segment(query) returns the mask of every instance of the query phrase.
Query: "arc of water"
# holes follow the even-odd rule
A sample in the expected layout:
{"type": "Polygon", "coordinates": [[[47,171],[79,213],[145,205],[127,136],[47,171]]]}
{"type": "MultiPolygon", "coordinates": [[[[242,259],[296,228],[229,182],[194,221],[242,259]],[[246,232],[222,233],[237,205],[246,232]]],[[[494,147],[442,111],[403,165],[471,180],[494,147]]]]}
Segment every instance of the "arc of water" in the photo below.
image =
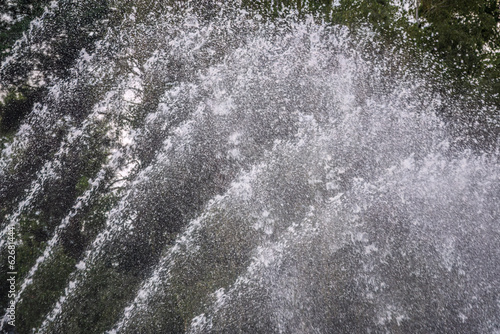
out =
{"type": "MultiPolygon", "coordinates": [[[[129,181],[127,183],[132,185],[124,195],[123,195],[118,205],[109,212],[106,219],[107,224],[103,232],[98,235],[91,244],[90,248],[98,251],[91,252],[87,251],[85,257],[76,267],[77,271],[73,272],[73,280],[71,280],[63,295],[59,299],[55,306],[49,313],[39,329],[41,332],[45,332],[50,323],[61,313],[63,305],[68,295],[69,295],[78,288],[80,281],[78,275],[81,271],[85,276],[85,269],[89,267],[92,262],[100,255],[99,251],[106,242],[114,237],[117,231],[124,229],[129,229],[135,217],[128,217],[127,221],[120,224],[116,224],[115,217],[119,217],[121,212],[123,212],[128,206],[127,202],[129,198],[134,192],[134,186],[141,184],[141,180],[148,180],[148,174],[151,170],[151,165],[141,171],[133,182],[129,181]]],[[[183,128],[192,126],[193,120],[187,120],[178,126],[177,132],[181,134],[189,133],[186,131],[182,131],[183,128]]],[[[164,142],[164,150],[168,150],[172,149],[171,138],[167,138],[164,142]]],[[[166,159],[166,152],[160,152],[156,159],[166,159]]],[[[121,155],[117,153],[117,158],[121,155]]],[[[195,116],[199,116],[198,112],[195,116]]]]}
{"type": "MultiPolygon", "coordinates": [[[[293,246],[297,242],[303,241],[305,237],[310,237],[321,234],[321,229],[317,229],[299,228],[302,226],[309,226],[315,210],[311,210],[306,216],[301,224],[295,223],[290,226],[277,240],[269,241],[264,245],[257,247],[253,257],[246,269],[234,282],[227,291],[220,289],[212,293],[213,301],[210,310],[212,314],[217,314],[223,307],[228,306],[224,303],[231,298],[231,296],[241,294],[243,286],[248,285],[256,277],[255,274],[264,270],[269,267],[278,268],[284,259],[287,247],[293,246]]],[[[205,326],[212,324],[212,319],[203,313],[193,318],[189,327],[186,333],[204,333],[207,329],[205,326]]],[[[116,334],[111,332],[108,334],[116,334]]]]}
{"type": "MultiPolygon", "coordinates": [[[[19,303],[22,299],[22,295],[26,288],[30,286],[33,280],[33,278],[42,263],[49,259],[53,252],[54,247],[58,244],[61,234],[70,223],[72,217],[73,218],[96,190],[104,179],[106,175],[105,169],[102,169],[94,180],[90,182],[91,188],[85,191],[84,194],[78,197],[75,204],[68,215],[62,220],[61,224],[57,227],[53,237],[49,241],[42,255],[37,258],[34,265],[30,269],[30,270],[23,280],[23,282],[14,299],[15,304],[19,303]]],[[[0,325],[2,329],[7,318],[8,312],[3,317],[0,325]]]]}
{"type": "Polygon", "coordinates": [[[211,199],[203,213],[199,216],[190,222],[185,230],[181,235],[177,237],[175,244],[170,248],[168,252],[159,262],[153,273],[141,286],[134,299],[124,310],[122,317],[112,330],[106,332],[109,334],[115,334],[120,332],[131,318],[133,311],[140,310],[148,306],[146,304],[151,295],[157,293],[160,284],[163,284],[171,278],[170,268],[175,264],[175,256],[183,249],[189,249],[189,245],[194,243],[196,232],[203,228],[205,219],[209,217],[211,209],[216,207],[222,203],[226,199],[231,198],[238,192],[242,184],[247,184],[253,180],[257,179],[257,177],[264,167],[260,164],[255,166],[249,171],[244,173],[234,181],[224,195],[219,195],[211,199]]]}
{"type": "Polygon", "coordinates": [[[43,188],[44,184],[51,179],[56,177],[55,171],[57,164],[49,161],[42,167],[39,173],[37,173],[37,178],[32,182],[30,186],[26,191],[25,199],[20,202],[16,210],[8,219],[9,222],[0,233],[0,250],[5,245],[6,241],[5,237],[10,229],[18,225],[19,221],[19,217],[25,209],[29,207],[33,202],[36,198],[39,193],[43,188]]]}

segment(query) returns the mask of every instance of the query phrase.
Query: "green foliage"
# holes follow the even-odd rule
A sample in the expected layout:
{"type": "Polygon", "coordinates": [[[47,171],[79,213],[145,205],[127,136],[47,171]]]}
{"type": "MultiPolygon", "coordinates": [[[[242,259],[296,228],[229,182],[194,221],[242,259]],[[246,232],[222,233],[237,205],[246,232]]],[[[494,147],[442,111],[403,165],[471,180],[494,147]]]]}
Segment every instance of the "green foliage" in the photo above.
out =
{"type": "MultiPolygon", "coordinates": [[[[8,134],[4,135],[0,135],[0,155],[1,153],[8,143],[11,143],[14,137],[13,134],[8,134]]],[[[0,208],[0,217],[3,217],[4,215],[4,214],[0,208]]]]}
{"type": "Polygon", "coordinates": [[[371,0],[367,1],[343,0],[340,5],[333,8],[331,14],[331,22],[338,24],[343,24],[352,28],[356,28],[364,24],[368,23],[380,30],[387,32],[389,32],[394,24],[395,19],[394,15],[396,8],[390,4],[390,1],[384,0],[371,0]]]}
{"type": "Polygon", "coordinates": [[[420,14],[429,24],[423,26],[416,36],[418,42],[421,47],[436,54],[447,63],[457,76],[465,74],[476,75],[482,73],[485,56],[491,55],[491,50],[500,47],[500,33],[497,26],[500,21],[500,10],[496,0],[423,0],[419,9],[420,14]]]}
{"type": "Polygon", "coordinates": [[[356,28],[364,24],[369,23],[378,28],[386,29],[393,24],[394,14],[396,7],[392,6],[388,0],[369,0],[365,1],[351,0],[345,0],[339,1],[338,5],[333,5],[332,0],[274,0],[276,1],[262,0],[254,1],[244,0],[243,5],[268,16],[275,17],[279,16],[283,14],[283,9],[296,9],[300,17],[308,14],[312,14],[332,23],[346,25],[352,28],[356,28]]]}
{"type": "Polygon", "coordinates": [[[258,10],[263,14],[274,16],[279,16],[283,9],[295,9],[301,13],[305,13],[312,12],[321,11],[325,13],[328,13],[331,6],[331,1],[327,0],[308,1],[300,0],[278,0],[274,1],[268,0],[259,0],[255,1],[247,0],[243,0],[242,3],[245,6],[254,10],[258,10]]]}
{"type": "Polygon", "coordinates": [[[23,118],[30,112],[33,105],[39,98],[42,93],[42,89],[33,89],[25,85],[18,88],[13,88],[8,92],[3,101],[0,101],[0,136],[3,136],[11,134],[17,130],[23,118]]]}
{"type": "MultiPolygon", "coordinates": [[[[27,274],[34,263],[37,257],[41,255],[46,244],[46,231],[43,223],[36,214],[29,215],[21,215],[19,226],[15,230],[15,240],[20,243],[16,246],[15,261],[16,265],[15,270],[18,273],[17,278],[22,278],[27,274]]],[[[7,256],[8,258],[7,248],[3,248],[1,251],[1,258],[3,259],[0,264],[0,279],[5,282],[7,278],[7,272],[10,271],[7,266],[7,256]]],[[[7,285],[0,286],[0,301],[3,305],[7,305],[7,285]]],[[[19,279],[16,283],[20,283],[19,279]]]]}
{"type": "Polygon", "coordinates": [[[75,186],[75,188],[78,194],[80,195],[84,193],[84,191],[88,189],[89,187],[89,179],[86,175],[82,175],[75,186]]]}
{"type": "MultiPolygon", "coordinates": [[[[50,311],[68,283],[68,277],[74,271],[75,265],[81,258],[83,251],[101,230],[105,222],[107,212],[117,199],[110,195],[104,195],[95,197],[93,204],[84,209],[82,213],[76,216],[62,234],[60,243],[52,252],[47,259],[43,262],[33,278],[33,282],[23,294],[23,300],[18,306],[18,313],[24,315],[16,327],[22,332],[28,332],[32,328],[40,325],[44,315],[50,311]]],[[[24,277],[36,260],[43,252],[47,244],[48,232],[44,223],[40,221],[38,216],[22,216],[18,237],[22,242],[17,248],[18,264],[19,264],[18,273],[20,278],[24,277]]],[[[107,273],[108,278],[99,276],[105,282],[112,274],[107,273]]],[[[82,177],[82,183],[88,183],[87,177],[82,177]]],[[[105,313],[112,309],[105,306],[105,311],[98,310],[105,313]]],[[[119,287],[124,286],[120,283],[119,287]]]]}
{"type": "Polygon", "coordinates": [[[37,257],[41,255],[46,244],[48,232],[44,223],[37,214],[33,214],[29,215],[23,215],[20,220],[18,232],[18,240],[20,240],[20,245],[18,245],[16,251],[18,260],[17,264],[19,266],[17,270],[19,277],[24,277],[34,263],[37,257]]]}
{"type": "Polygon", "coordinates": [[[109,13],[108,0],[94,0],[80,3],[76,6],[73,2],[66,3],[62,3],[60,12],[52,19],[54,24],[60,32],[60,37],[51,42],[51,46],[54,51],[52,55],[46,56],[39,54],[43,66],[59,76],[64,77],[68,75],[72,65],[82,49],[92,50],[93,42],[103,35],[101,20],[105,18],[109,13]],[[68,16],[67,12],[73,14],[68,16]]]}
{"type": "Polygon", "coordinates": [[[72,305],[72,309],[65,312],[65,316],[73,317],[76,321],[71,321],[61,325],[62,328],[53,329],[53,332],[64,333],[102,333],[111,327],[121,314],[136,286],[141,281],[129,273],[117,270],[112,266],[108,266],[104,264],[100,264],[92,269],[88,274],[88,281],[78,294],[78,300],[72,305]]]}
{"type": "Polygon", "coordinates": [[[40,325],[44,316],[53,306],[54,301],[61,295],[68,282],[68,276],[74,269],[76,260],[67,254],[62,248],[57,248],[51,258],[51,259],[42,264],[37,273],[33,278],[33,284],[28,287],[23,294],[23,298],[21,302],[17,304],[17,313],[24,315],[16,320],[16,328],[19,333],[28,333],[31,329],[40,325]]]}
{"type": "MultiPolygon", "coordinates": [[[[47,246],[48,240],[52,238],[56,227],[61,224],[62,219],[67,216],[72,205],[77,197],[81,195],[90,188],[90,180],[94,178],[101,169],[107,155],[105,139],[99,131],[105,131],[105,128],[95,128],[95,133],[88,138],[86,149],[74,151],[67,157],[70,168],[66,171],[70,176],[55,180],[50,184],[38,203],[20,216],[19,225],[16,230],[19,243],[17,247],[17,271],[20,284],[34,264],[37,258],[42,255],[47,246]]],[[[112,194],[105,194],[106,188],[104,179],[103,186],[95,190],[95,194],[90,200],[85,202],[76,214],[72,217],[63,231],[59,231],[60,235],[56,247],[43,263],[33,278],[33,283],[22,296],[27,296],[18,308],[20,314],[25,314],[18,327],[22,332],[28,332],[33,326],[37,326],[42,317],[51,309],[66,285],[69,274],[74,270],[74,265],[81,257],[83,252],[101,230],[104,225],[107,213],[116,200],[112,194]]],[[[6,269],[2,263],[0,278],[5,279],[6,269]]],[[[6,215],[8,211],[2,206],[2,216],[6,215]]],[[[1,298],[5,305],[5,298],[1,298]]]]}
{"type": "Polygon", "coordinates": [[[16,40],[18,40],[28,29],[31,21],[36,17],[42,15],[44,6],[48,4],[50,0],[17,0],[14,6],[10,6],[6,3],[0,5],[0,12],[11,16],[14,20],[19,19],[12,24],[4,24],[0,23],[0,62],[8,55],[9,55],[16,40]]]}

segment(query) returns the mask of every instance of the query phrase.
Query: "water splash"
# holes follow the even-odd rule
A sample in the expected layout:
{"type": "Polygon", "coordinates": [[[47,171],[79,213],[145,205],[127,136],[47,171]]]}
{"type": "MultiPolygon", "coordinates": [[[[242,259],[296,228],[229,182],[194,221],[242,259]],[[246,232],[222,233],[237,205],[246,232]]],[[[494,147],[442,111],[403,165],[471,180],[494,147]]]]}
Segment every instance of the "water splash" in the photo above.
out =
{"type": "MultiPolygon", "coordinates": [[[[462,146],[474,138],[470,132],[464,140],[460,123],[442,117],[447,113],[468,114],[454,98],[438,91],[407,58],[384,48],[369,29],[356,35],[344,27],[327,25],[312,17],[300,18],[294,10],[285,10],[284,19],[268,20],[244,10],[236,3],[168,2],[162,9],[146,2],[123,8],[120,24],[108,30],[90,53],[82,49],[67,79],[51,85],[47,95],[26,119],[12,142],[1,153],[1,195],[13,202],[2,226],[24,226],[23,219],[41,211],[39,224],[47,225],[45,244],[40,256],[32,258],[16,296],[21,329],[37,333],[98,332],[118,333],[159,332],[220,333],[434,332],[493,333],[500,327],[499,220],[500,168],[497,151],[462,146]],[[60,286],[51,286],[52,295],[39,297],[40,311],[29,308],[30,291],[46,292],[45,274],[55,267],[61,253],[72,259],[60,286]],[[42,205],[52,198],[61,199],[68,189],[83,187],[90,180],[83,192],[74,192],[51,217],[42,205]],[[110,207],[100,208],[97,203],[108,196],[114,198],[110,207]],[[29,155],[41,157],[32,163],[29,155]]],[[[489,127],[498,130],[498,119],[493,112],[489,127]]]]}

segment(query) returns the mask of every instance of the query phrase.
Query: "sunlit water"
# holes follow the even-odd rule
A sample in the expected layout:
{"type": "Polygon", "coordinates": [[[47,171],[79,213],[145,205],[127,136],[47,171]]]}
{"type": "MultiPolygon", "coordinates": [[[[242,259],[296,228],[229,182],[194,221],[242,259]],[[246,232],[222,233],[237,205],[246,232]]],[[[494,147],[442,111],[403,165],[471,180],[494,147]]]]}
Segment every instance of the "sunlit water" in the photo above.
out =
{"type": "MultiPolygon", "coordinates": [[[[193,5],[184,2],[175,8],[131,7],[118,26],[110,28],[90,54],[83,50],[68,79],[53,83],[47,96],[33,109],[10,144],[2,151],[0,169],[2,199],[22,186],[2,225],[2,243],[10,225],[19,228],[22,218],[44,210],[43,205],[57,205],[61,211],[50,225],[42,253],[34,258],[17,291],[18,319],[34,333],[179,333],[500,333],[500,169],[497,142],[490,143],[487,151],[463,143],[473,142],[474,132],[457,131],[461,123],[443,119],[443,112],[458,115],[482,111],[462,109],[455,96],[443,95],[401,55],[395,54],[371,38],[376,35],[368,29],[355,37],[345,27],[323,25],[311,17],[298,20],[292,10],[287,18],[270,21],[232,5],[193,5]],[[37,319],[23,319],[23,306],[31,302],[39,280],[58,260],[58,249],[73,249],[75,262],[62,290],[45,299],[44,313],[37,319]],[[76,184],[81,167],[96,150],[102,155],[84,190],[65,203],[65,187],[76,184]],[[104,223],[92,226],[86,213],[99,211],[104,223]],[[112,198],[110,207],[97,206],[106,198],[112,198]]],[[[498,129],[494,113],[489,127],[498,129]]]]}

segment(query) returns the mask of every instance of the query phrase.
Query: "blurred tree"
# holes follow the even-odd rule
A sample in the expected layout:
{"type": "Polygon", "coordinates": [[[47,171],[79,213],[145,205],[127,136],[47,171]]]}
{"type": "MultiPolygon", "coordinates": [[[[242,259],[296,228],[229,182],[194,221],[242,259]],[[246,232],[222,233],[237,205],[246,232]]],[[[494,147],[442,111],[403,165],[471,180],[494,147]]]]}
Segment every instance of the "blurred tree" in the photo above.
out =
{"type": "Polygon", "coordinates": [[[492,56],[495,50],[500,48],[500,33],[498,27],[500,20],[500,10],[497,0],[421,0],[419,11],[421,16],[429,23],[422,27],[418,35],[418,42],[424,48],[436,54],[447,62],[450,67],[456,70],[458,75],[464,74],[481,74],[486,64],[483,61],[492,56]]]}

